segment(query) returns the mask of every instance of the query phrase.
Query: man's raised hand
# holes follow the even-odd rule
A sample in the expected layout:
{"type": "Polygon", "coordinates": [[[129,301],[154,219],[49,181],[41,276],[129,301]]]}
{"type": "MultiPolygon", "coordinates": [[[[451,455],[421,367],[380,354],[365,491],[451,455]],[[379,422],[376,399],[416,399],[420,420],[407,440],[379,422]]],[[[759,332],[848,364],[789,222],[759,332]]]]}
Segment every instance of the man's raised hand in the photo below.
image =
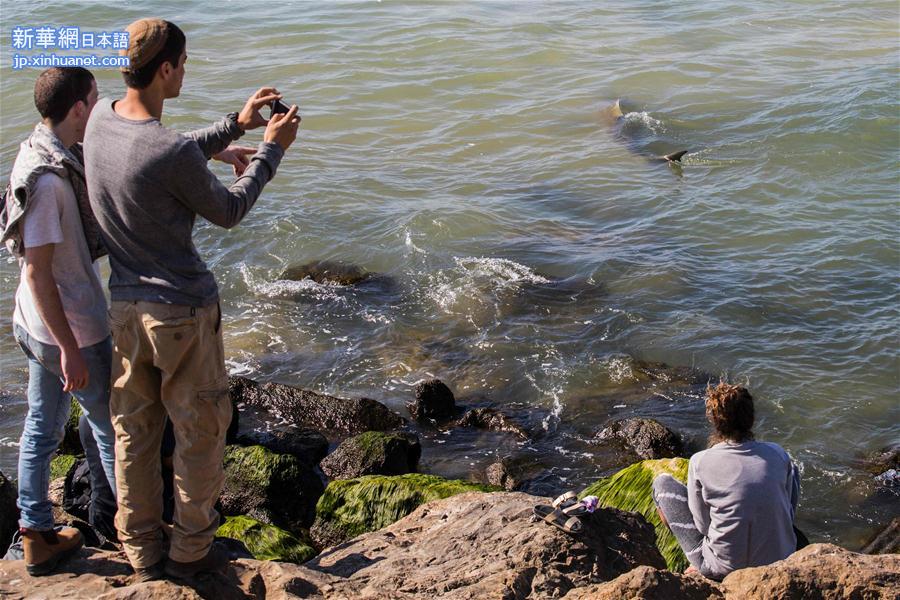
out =
{"type": "Polygon", "coordinates": [[[238,125],[242,130],[247,131],[258,127],[267,125],[269,123],[259,112],[261,108],[269,104],[276,99],[281,99],[282,95],[273,87],[263,87],[258,90],[249,98],[240,112],[237,119],[238,125]]]}
{"type": "Polygon", "coordinates": [[[276,142],[286,151],[295,140],[299,124],[301,119],[298,114],[298,105],[292,105],[288,113],[280,114],[274,114],[269,121],[264,134],[264,142],[276,142]]]}

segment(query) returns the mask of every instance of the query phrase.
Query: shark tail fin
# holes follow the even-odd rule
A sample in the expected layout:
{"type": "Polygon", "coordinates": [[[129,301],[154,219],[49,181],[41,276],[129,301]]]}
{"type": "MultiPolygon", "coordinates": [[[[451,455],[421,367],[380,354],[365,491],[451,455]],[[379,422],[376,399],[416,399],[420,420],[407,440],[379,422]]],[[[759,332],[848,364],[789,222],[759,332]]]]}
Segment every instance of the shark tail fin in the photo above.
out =
{"type": "Polygon", "coordinates": [[[680,163],[683,156],[688,153],[688,150],[682,150],[669,154],[665,155],[661,158],[669,162],[675,162],[680,163]]]}

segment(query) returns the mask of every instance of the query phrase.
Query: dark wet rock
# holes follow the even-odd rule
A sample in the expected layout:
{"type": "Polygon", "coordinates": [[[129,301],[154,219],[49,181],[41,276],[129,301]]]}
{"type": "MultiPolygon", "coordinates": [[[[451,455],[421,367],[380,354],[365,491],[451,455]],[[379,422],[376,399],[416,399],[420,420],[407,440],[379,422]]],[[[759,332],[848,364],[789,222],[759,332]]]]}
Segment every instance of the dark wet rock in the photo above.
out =
{"type": "Polygon", "coordinates": [[[713,382],[713,376],[692,367],[673,367],[663,362],[654,362],[634,359],[631,364],[632,371],[640,379],[644,378],[663,383],[671,383],[687,385],[701,385],[713,382]]]}
{"type": "Polygon", "coordinates": [[[262,522],[296,532],[309,527],[314,520],[316,503],[325,488],[318,474],[308,465],[289,454],[276,454],[260,446],[227,446],[224,455],[225,481],[220,501],[224,515],[232,516],[245,515],[262,522]]]}
{"type": "Polygon", "coordinates": [[[353,434],[365,431],[383,431],[395,429],[403,425],[404,419],[376,400],[365,398],[342,399],[278,383],[259,383],[248,378],[232,376],[228,379],[232,401],[265,410],[277,418],[298,427],[353,434]]]}
{"type": "Polygon", "coordinates": [[[373,275],[358,266],[340,261],[313,261],[302,265],[293,265],[289,267],[279,275],[279,279],[286,280],[299,281],[308,278],[320,284],[328,282],[337,283],[341,285],[353,285],[365,282],[373,275]]]}
{"type": "Polygon", "coordinates": [[[298,427],[278,422],[274,417],[264,410],[242,405],[240,428],[235,441],[242,445],[260,445],[278,454],[291,454],[306,464],[313,466],[318,464],[328,453],[329,441],[323,434],[314,429],[298,427]]]}
{"type": "Polygon", "coordinates": [[[448,480],[437,476],[420,474],[408,474],[396,476],[367,476],[349,480],[336,480],[329,483],[316,508],[316,521],[309,532],[319,548],[332,546],[364,533],[377,530],[390,524],[405,516],[424,503],[471,491],[493,491],[489,486],[457,480],[448,480]]]}
{"type": "Polygon", "coordinates": [[[258,560],[272,560],[302,564],[317,554],[308,536],[301,533],[296,535],[270,524],[260,522],[245,516],[226,517],[225,521],[216,532],[216,536],[241,541],[252,557],[258,560]]]}
{"type": "Polygon", "coordinates": [[[514,434],[522,439],[527,439],[530,437],[527,431],[520,425],[512,421],[502,413],[492,408],[476,408],[467,411],[457,422],[457,426],[464,427],[471,427],[493,431],[508,432],[514,434]]]}
{"type": "Polygon", "coordinates": [[[15,483],[9,479],[0,471],[0,556],[4,555],[8,547],[10,541],[13,535],[18,528],[18,521],[19,513],[16,502],[17,498],[17,491],[15,483]]]}
{"type": "Polygon", "coordinates": [[[641,458],[648,459],[670,458],[682,455],[684,451],[682,442],[679,436],[654,419],[640,418],[628,418],[614,421],[596,434],[595,440],[602,441],[618,440],[625,444],[641,458]]]}
{"type": "Polygon", "coordinates": [[[438,378],[418,383],[415,388],[415,400],[407,403],[407,407],[414,420],[441,420],[453,417],[456,413],[456,405],[454,396],[450,389],[438,378]]]}
{"type": "Polygon", "coordinates": [[[861,552],[865,554],[896,554],[900,553],[900,517],[895,517],[888,526],[881,531],[867,543],[863,547],[861,552]]]}
{"type": "Polygon", "coordinates": [[[320,464],[322,471],[331,479],[351,479],[366,475],[400,475],[416,471],[421,453],[421,447],[418,437],[410,433],[366,432],[345,440],[329,455],[320,464]]]}
{"type": "Polygon", "coordinates": [[[618,600],[625,599],[694,600],[721,599],[725,597],[716,583],[698,574],[685,575],[647,566],[640,566],[608,582],[577,588],[564,595],[564,600],[618,600]]]}
{"type": "Polygon", "coordinates": [[[507,491],[522,491],[532,477],[542,470],[542,466],[535,462],[534,457],[522,455],[517,457],[504,457],[488,466],[485,471],[485,478],[487,483],[507,491]]]}
{"type": "Polygon", "coordinates": [[[523,493],[465,493],[424,505],[388,527],[327,550],[303,567],[340,578],[333,586],[334,596],[388,598],[392,597],[462,599],[479,598],[558,598],[573,588],[613,578],[643,563],[663,569],[664,563],[653,543],[653,531],[640,516],[612,509],[600,509],[584,520],[584,530],[577,536],[571,536],[545,523],[531,520],[533,505],[550,501],[523,493]]]}

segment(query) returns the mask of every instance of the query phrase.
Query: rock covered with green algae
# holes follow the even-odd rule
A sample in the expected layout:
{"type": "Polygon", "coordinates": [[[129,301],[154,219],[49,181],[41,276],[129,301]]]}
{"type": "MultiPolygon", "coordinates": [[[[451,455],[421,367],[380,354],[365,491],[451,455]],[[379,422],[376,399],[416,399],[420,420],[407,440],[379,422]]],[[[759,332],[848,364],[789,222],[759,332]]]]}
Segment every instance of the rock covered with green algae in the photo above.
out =
{"type": "Polygon", "coordinates": [[[313,539],[320,548],[332,546],[364,533],[378,530],[389,525],[413,512],[421,504],[472,491],[496,491],[494,487],[458,480],[448,480],[437,476],[420,474],[406,474],[397,476],[366,476],[348,480],[335,480],[329,484],[316,506],[316,520],[310,532],[313,539]]]}
{"type": "Polygon", "coordinates": [[[334,452],[321,461],[320,465],[324,473],[331,479],[350,479],[367,475],[400,475],[416,471],[421,452],[421,446],[417,437],[413,434],[400,432],[388,433],[370,431],[344,440],[334,452]]]}
{"type": "Polygon", "coordinates": [[[308,465],[291,455],[274,453],[261,446],[227,446],[224,454],[225,481],[220,498],[225,515],[246,515],[262,522],[279,526],[295,533],[311,525],[315,516],[315,505],[324,488],[319,475],[308,465]]]}
{"type": "Polygon", "coordinates": [[[59,454],[52,459],[50,467],[50,480],[66,477],[70,469],[77,462],[77,457],[70,454],[59,454]]]}
{"type": "Polygon", "coordinates": [[[241,540],[256,560],[274,560],[283,562],[302,563],[314,557],[317,553],[309,539],[302,534],[298,536],[273,525],[263,523],[246,516],[226,517],[225,523],[220,526],[216,533],[217,536],[241,540]]]}
{"type": "Polygon", "coordinates": [[[669,530],[661,521],[652,498],[652,481],[659,474],[668,473],[685,484],[687,477],[688,460],[683,458],[647,460],[636,463],[587,487],[579,496],[593,495],[599,497],[599,506],[606,506],[639,513],[653,526],[656,532],[657,546],[671,571],[681,572],[688,566],[688,562],[676,539],[669,530]]]}

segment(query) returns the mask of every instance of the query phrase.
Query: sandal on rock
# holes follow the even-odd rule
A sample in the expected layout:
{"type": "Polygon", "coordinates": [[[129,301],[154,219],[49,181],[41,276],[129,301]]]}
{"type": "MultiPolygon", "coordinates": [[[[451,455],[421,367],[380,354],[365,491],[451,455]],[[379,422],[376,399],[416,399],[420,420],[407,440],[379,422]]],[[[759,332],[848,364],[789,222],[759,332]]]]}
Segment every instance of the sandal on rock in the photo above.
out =
{"type": "Polygon", "coordinates": [[[541,518],[545,517],[548,513],[555,509],[563,512],[568,516],[582,516],[592,512],[584,502],[579,501],[572,504],[566,504],[554,507],[550,505],[538,505],[535,508],[535,514],[541,518]],[[542,507],[540,509],[542,512],[538,515],[538,507],[542,507]]]}
{"type": "Polygon", "coordinates": [[[559,496],[553,500],[552,505],[553,508],[559,508],[569,506],[577,502],[577,493],[570,491],[559,496]]]}
{"type": "Polygon", "coordinates": [[[579,534],[582,528],[582,521],[576,516],[570,516],[560,509],[547,505],[536,505],[533,510],[535,515],[550,524],[569,534],[579,534]]]}

